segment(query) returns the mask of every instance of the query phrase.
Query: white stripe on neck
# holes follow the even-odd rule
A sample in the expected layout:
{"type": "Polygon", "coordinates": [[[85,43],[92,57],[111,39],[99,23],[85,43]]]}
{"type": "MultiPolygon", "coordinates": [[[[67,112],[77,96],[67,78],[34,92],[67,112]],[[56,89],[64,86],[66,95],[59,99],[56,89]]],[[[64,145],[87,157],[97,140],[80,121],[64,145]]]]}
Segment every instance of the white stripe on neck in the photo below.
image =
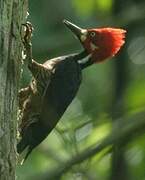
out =
{"type": "Polygon", "coordinates": [[[84,64],[87,63],[90,59],[92,55],[93,54],[89,54],[89,55],[82,59],[78,60],[79,65],[80,64],[84,64]]]}

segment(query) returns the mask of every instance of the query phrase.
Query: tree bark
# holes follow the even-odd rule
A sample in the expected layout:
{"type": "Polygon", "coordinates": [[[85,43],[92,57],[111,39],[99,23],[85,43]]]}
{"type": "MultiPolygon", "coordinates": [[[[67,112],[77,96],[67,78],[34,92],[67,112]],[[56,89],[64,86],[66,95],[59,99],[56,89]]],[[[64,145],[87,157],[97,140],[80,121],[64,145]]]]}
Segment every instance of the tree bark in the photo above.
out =
{"type": "Polygon", "coordinates": [[[17,122],[17,95],[19,86],[20,74],[20,69],[22,57],[22,52],[21,29],[21,24],[26,21],[27,5],[27,0],[0,0],[0,180],[15,180],[16,152],[16,144],[17,122]]]}

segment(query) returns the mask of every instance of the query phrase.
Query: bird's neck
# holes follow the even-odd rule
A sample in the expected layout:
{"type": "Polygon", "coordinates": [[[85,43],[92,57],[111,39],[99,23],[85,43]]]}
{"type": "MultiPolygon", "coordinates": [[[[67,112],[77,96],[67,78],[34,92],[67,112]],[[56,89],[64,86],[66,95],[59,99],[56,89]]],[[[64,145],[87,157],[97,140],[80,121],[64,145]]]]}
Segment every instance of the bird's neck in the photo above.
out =
{"type": "Polygon", "coordinates": [[[92,57],[91,56],[93,55],[89,54],[87,53],[89,52],[84,51],[83,52],[76,54],[76,59],[78,63],[79,63],[82,69],[83,69],[93,64],[92,57]]]}

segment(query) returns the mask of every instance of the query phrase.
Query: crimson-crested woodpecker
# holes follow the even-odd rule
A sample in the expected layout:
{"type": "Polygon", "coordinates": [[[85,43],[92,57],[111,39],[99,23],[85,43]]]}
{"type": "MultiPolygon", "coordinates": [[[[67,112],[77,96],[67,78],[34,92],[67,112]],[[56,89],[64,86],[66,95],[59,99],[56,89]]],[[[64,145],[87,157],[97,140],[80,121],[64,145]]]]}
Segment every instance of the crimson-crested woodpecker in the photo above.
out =
{"type": "Polygon", "coordinates": [[[33,78],[30,83],[27,87],[20,90],[19,95],[19,106],[21,113],[22,120],[20,124],[20,131],[21,139],[17,146],[17,152],[20,154],[25,148],[29,148],[28,149],[25,159],[26,159],[33,149],[43,141],[47,136],[54,128],[64,113],[65,111],[76,95],[82,80],[82,70],[91,65],[97,63],[101,62],[115,55],[119,50],[124,43],[125,34],[126,30],[115,28],[111,28],[109,27],[105,28],[83,29],[75,25],[68,21],[64,20],[64,24],[75,34],[81,43],[83,47],[83,51],[79,53],[71,54],[63,56],[48,60],[43,64],[38,63],[32,59],[32,48],[31,41],[32,27],[30,23],[25,23],[26,31],[25,29],[24,43],[26,58],[28,62],[28,67],[32,74],[33,78]]]}

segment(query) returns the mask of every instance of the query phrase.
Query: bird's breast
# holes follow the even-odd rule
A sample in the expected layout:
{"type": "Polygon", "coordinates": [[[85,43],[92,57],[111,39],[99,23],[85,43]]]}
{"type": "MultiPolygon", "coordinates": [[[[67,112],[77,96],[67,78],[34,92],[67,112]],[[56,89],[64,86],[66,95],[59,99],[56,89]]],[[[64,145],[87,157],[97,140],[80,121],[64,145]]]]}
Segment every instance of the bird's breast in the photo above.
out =
{"type": "Polygon", "coordinates": [[[74,97],[75,97],[80,85],[82,77],[80,66],[74,61],[69,61],[65,62],[61,62],[56,66],[55,71],[52,78],[48,88],[46,92],[46,94],[44,98],[43,108],[42,109],[43,116],[47,114],[50,118],[49,121],[51,121],[52,119],[53,122],[60,118],[63,114],[68,106],[72,101],[74,97]]]}

